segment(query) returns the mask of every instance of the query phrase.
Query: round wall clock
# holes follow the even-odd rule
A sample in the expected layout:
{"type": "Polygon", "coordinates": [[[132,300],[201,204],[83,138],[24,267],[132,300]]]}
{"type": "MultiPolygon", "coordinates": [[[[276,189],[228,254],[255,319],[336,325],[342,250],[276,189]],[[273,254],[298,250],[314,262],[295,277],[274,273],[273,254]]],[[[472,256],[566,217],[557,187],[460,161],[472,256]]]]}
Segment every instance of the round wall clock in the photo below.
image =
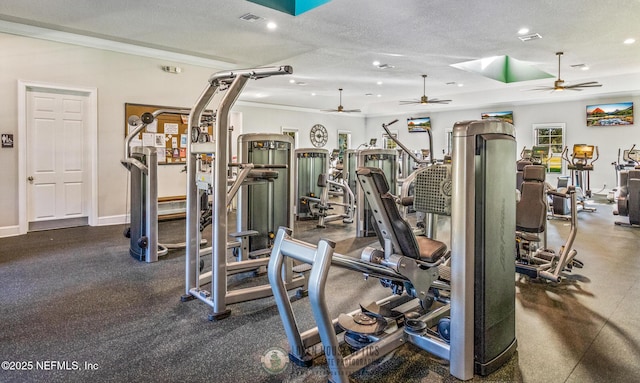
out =
{"type": "Polygon", "coordinates": [[[328,138],[328,133],[326,129],[323,125],[319,124],[315,124],[311,129],[310,134],[310,139],[313,146],[318,148],[323,147],[326,145],[328,138]]]}

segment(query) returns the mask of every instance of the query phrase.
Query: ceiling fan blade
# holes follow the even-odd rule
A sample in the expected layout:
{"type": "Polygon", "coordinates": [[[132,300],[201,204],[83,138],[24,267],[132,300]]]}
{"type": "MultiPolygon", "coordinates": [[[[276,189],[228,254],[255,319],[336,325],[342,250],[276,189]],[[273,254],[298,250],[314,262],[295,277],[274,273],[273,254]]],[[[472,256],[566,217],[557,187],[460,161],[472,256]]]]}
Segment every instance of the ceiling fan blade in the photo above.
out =
{"type": "Polygon", "coordinates": [[[427,74],[420,75],[423,79],[423,94],[420,99],[408,100],[403,100],[399,101],[399,105],[405,105],[418,104],[422,105],[431,104],[445,104],[450,102],[453,100],[449,100],[429,99],[426,95],[426,82],[427,74]]]}
{"type": "Polygon", "coordinates": [[[598,83],[595,81],[591,81],[593,82],[588,82],[576,84],[565,86],[565,88],[570,88],[585,87],[600,87],[603,85],[598,83]]]}
{"type": "Polygon", "coordinates": [[[362,111],[359,109],[343,109],[342,112],[345,113],[358,113],[362,111]]]}
{"type": "Polygon", "coordinates": [[[531,90],[551,90],[552,92],[565,90],[582,91],[582,88],[600,87],[603,86],[596,81],[585,82],[571,85],[564,85],[564,81],[561,80],[560,71],[561,68],[560,63],[561,57],[563,54],[563,52],[556,52],[558,59],[558,78],[555,82],[553,87],[541,87],[530,89],[531,90]]]}
{"type": "Polygon", "coordinates": [[[323,110],[320,111],[324,112],[337,112],[340,110],[334,109],[327,109],[323,110]]]}

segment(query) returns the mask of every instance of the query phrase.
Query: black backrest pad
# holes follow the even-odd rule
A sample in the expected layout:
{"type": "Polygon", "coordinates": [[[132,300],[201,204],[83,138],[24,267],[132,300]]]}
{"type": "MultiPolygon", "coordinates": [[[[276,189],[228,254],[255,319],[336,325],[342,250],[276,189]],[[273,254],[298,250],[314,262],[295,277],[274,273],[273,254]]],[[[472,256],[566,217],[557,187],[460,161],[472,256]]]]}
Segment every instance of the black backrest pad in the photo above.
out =
{"type": "Polygon", "coordinates": [[[417,241],[409,224],[400,215],[398,207],[393,198],[388,192],[380,196],[383,206],[392,226],[391,230],[393,230],[402,254],[408,257],[419,259],[420,257],[420,252],[417,241]]]}
{"type": "Polygon", "coordinates": [[[535,233],[539,233],[544,232],[547,206],[544,185],[545,168],[541,165],[530,165],[524,168],[524,181],[521,187],[521,198],[516,207],[516,229],[520,231],[535,233]]]}
{"type": "Polygon", "coordinates": [[[527,165],[523,170],[523,177],[524,181],[532,181],[545,182],[545,167],[541,165],[527,165]]]}

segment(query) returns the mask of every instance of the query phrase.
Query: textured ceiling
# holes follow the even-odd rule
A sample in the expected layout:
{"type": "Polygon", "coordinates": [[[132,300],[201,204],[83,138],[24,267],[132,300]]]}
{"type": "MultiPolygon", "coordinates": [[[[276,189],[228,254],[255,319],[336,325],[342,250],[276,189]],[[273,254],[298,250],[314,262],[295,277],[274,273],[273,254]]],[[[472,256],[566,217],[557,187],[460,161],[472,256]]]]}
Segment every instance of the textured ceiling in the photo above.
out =
{"type": "Polygon", "coordinates": [[[242,100],[317,109],[335,108],[338,104],[338,88],[344,88],[343,104],[346,109],[360,108],[367,114],[424,110],[431,111],[505,103],[546,101],[578,96],[639,94],[640,90],[640,0],[585,1],[581,0],[500,0],[490,1],[436,0],[335,0],[295,17],[248,1],[236,0],[194,0],[182,1],[150,0],[1,0],[0,20],[26,24],[216,60],[231,68],[242,68],[284,64],[293,66],[295,75],[252,82],[241,96],[242,100]],[[553,78],[507,84],[449,66],[459,62],[503,55],[531,64],[545,72],[557,75],[557,51],[564,51],[562,62],[562,79],[568,82],[599,81],[604,87],[574,92],[532,92],[527,89],[553,85],[553,78]],[[397,101],[418,98],[422,95],[422,74],[427,74],[426,93],[430,98],[453,99],[449,105],[399,106],[397,101]],[[519,41],[517,31],[525,26],[544,38],[527,42],[519,41]],[[257,15],[261,20],[249,22],[239,19],[246,13],[257,15]],[[279,27],[273,31],[267,31],[266,21],[275,21],[279,27]],[[577,64],[587,64],[591,70],[584,71],[570,67],[577,64]],[[381,69],[371,64],[376,60],[393,68],[381,69]],[[623,41],[631,36],[639,41],[625,46],[623,41]],[[290,78],[305,85],[290,84],[290,78]],[[446,83],[465,84],[461,87],[446,83]]]}

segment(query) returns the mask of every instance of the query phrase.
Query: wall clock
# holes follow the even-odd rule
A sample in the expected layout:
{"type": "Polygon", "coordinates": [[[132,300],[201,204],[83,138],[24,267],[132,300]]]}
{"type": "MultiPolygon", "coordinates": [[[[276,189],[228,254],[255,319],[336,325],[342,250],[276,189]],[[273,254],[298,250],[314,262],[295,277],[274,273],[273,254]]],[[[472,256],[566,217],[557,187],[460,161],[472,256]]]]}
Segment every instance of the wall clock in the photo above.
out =
{"type": "Polygon", "coordinates": [[[310,134],[310,139],[313,146],[318,148],[323,147],[326,145],[328,138],[328,133],[326,129],[323,125],[319,124],[315,124],[311,129],[310,134]]]}

